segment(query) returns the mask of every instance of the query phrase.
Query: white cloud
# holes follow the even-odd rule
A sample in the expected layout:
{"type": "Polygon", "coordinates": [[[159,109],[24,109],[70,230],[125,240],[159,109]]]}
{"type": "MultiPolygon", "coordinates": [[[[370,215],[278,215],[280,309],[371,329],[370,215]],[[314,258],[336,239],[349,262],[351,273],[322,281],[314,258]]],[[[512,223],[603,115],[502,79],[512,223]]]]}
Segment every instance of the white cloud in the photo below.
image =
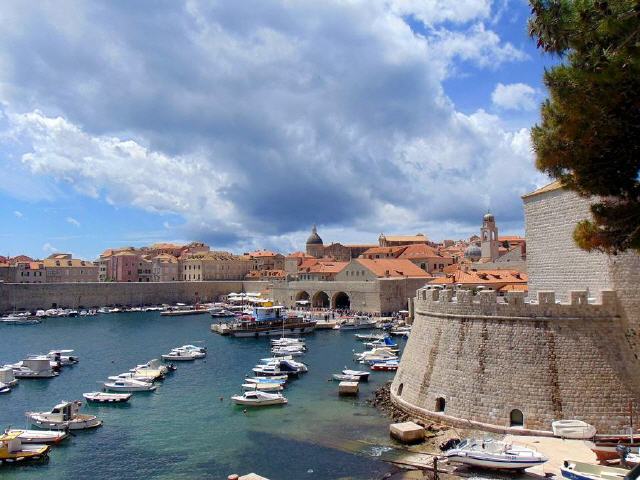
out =
{"type": "Polygon", "coordinates": [[[42,250],[45,252],[50,254],[53,253],[57,252],[58,250],[57,248],[48,242],[42,246],[42,250]]]}
{"type": "Polygon", "coordinates": [[[23,216],[24,216],[22,212],[15,210],[13,213],[16,218],[23,218],[23,216]]]}
{"type": "Polygon", "coordinates": [[[536,90],[532,87],[523,83],[503,84],[498,82],[491,96],[493,104],[501,109],[510,110],[533,110],[537,107],[536,94],[536,90]]]}
{"type": "Polygon", "coordinates": [[[80,222],[76,219],[72,217],[66,217],[66,222],[74,226],[79,228],[81,226],[80,222]]]}

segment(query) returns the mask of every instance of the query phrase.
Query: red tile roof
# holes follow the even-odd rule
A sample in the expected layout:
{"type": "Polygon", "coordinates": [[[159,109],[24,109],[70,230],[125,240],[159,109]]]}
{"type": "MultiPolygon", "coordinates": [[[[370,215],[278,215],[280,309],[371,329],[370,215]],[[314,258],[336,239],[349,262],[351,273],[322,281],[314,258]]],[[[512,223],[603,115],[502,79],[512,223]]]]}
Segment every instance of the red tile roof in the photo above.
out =
{"type": "Polygon", "coordinates": [[[418,259],[441,258],[452,258],[446,253],[440,253],[434,248],[428,245],[424,244],[416,244],[405,247],[407,248],[402,252],[398,258],[405,259],[418,259]]]}
{"type": "Polygon", "coordinates": [[[445,277],[436,277],[429,283],[436,284],[446,284],[479,285],[527,284],[528,279],[527,274],[515,271],[505,270],[478,270],[470,269],[466,271],[459,269],[452,273],[448,273],[445,277]]]}
{"type": "Polygon", "coordinates": [[[371,259],[359,258],[354,260],[361,264],[375,275],[378,277],[400,277],[423,278],[428,278],[432,277],[428,273],[421,269],[410,261],[405,259],[371,259]]]}

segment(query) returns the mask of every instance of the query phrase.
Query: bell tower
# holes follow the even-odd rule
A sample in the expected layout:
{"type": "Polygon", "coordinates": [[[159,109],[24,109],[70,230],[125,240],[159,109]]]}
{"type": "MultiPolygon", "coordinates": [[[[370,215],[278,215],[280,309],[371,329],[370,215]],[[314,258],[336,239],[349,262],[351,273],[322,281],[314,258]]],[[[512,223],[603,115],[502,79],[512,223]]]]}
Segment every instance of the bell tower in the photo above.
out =
{"type": "Polygon", "coordinates": [[[486,213],[483,218],[483,224],[481,230],[481,257],[480,261],[485,262],[494,262],[498,257],[498,231],[493,213],[486,213]]]}

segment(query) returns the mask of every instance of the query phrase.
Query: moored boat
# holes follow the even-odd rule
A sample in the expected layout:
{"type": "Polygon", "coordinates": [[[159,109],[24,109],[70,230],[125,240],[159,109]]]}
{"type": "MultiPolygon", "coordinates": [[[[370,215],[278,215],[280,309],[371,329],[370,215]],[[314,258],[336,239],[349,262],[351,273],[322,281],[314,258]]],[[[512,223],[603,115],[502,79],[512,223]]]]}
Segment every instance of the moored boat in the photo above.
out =
{"type": "Polygon", "coordinates": [[[542,464],[548,461],[547,457],[536,451],[529,448],[499,441],[485,440],[466,439],[453,448],[444,452],[444,455],[450,463],[459,463],[475,467],[498,470],[521,470],[542,464]]]}
{"type": "Polygon", "coordinates": [[[289,335],[306,334],[314,331],[317,321],[305,318],[295,313],[288,314],[284,306],[260,306],[253,309],[250,314],[243,314],[234,321],[226,324],[226,328],[220,330],[221,333],[239,337],[278,336],[289,335]]]}
{"type": "Polygon", "coordinates": [[[375,371],[395,371],[399,368],[399,363],[396,359],[391,361],[373,363],[370,368],[375,371]]]}
{"type": "Polygon", "coordinates": [[[354,377],[358,377],[360,381],[368,381],[369,375],[370,377],[370,372],[364,371],[360,371],[347,369],[343,369],[345,370],[342,370],[342,374],[354,377]]]}
{"type": "Polygon", "coordinates": [[[283,385],[279,383],[246,383],[241,385],[244,391],[252,391],[254,390],[266,392],[279,392],[283,390],[283,385]]]}
{"type": "Polygon", "coordinates": [[[128,402],[132,395],[131,393],[118,393],[96,392],[90,392],[88,393],[84,393],[83,396],[87,401],[95,403],[123,403],[128,402]]]}
{"type": "Polygon", "coordinates": [[[18,381],[15,377],[13,369],[9,366],[0,367],[0,382],[10,387],[12,387],[16,385],[18,381]]]}
{"type": "Polygon", "coordinates": [[[64,401],[57,405],[49,412],[26,412],[27,419],[34,425],[40,428],[56,430],[76,430],[94,428],[102,425],[102,421],[98,419],[95,415],[90,415],[78,413],[83,402],[77,401],[70,402],[64,401]]]}
{"type": "Polygon", "coordinates": [[[351,317],[344,317],[338,320],[343,323],[338,323],[335,328],[341,331],[347,331],[363,329],[370,329],[375,328],[376,324],[376,320],[370,317],[363,315],[356,315],[351,317]]]}
{"type": "Polygon", "coordinates": [[[244,382],[249,383],[278,383],[282,385],[286,384],[289,375],[279,375],[281,376],[258,377],[248,377],[244,379],[244,382]]]}
{"type": "Polygon", "coordinates": [[[104,383],[104,388],[109,391],[122,392],[147,392],[156,390],[158,387],[149,382],[146,382],[133,379],[120,379],[118,380],[109,381],[104,383]]]}
{"type": "Polygon", "coordinates": [[[286,404],[287,400],[281,393],[270,393],[253,390],[251,391],[246,391],[241,395],[236,395],[231,397],[231,398],[235,404],[248,406],[262,406],[286,404]]]}
{"type": "Polygon", "coordinates": [[[332,377],[333,380],[340,381],[355,382],[359,382],[360,380],[360,376],[349,375],[341,374],[333,374],[332,377]]]}
{"type": "Polygon", "coordinates": [[[70,435],[67,431],[45,430],[12,429],[6,429],[4,433],[9,434],[16,432],[20,433],[18,437],[23,444],[58,444],[70,436],[70,435]]]}
{"type": "Polygon", "coordinates": [[[595,436],[596,432],[596,428],[593,426],[581,420],[557,420],[552,422],[552,426],[553,432],[556,437],[571,439],[589,439],[595,436]]]}
{"type": "Polygon", "coordinates": [[[24,461],[46,458],[50,449],[49,445],[34,444],[25,446],[19,437],[20,433],[16,431],[11,433],[6,433],[0,436],[0,463],[14,463],[24,461]]]}

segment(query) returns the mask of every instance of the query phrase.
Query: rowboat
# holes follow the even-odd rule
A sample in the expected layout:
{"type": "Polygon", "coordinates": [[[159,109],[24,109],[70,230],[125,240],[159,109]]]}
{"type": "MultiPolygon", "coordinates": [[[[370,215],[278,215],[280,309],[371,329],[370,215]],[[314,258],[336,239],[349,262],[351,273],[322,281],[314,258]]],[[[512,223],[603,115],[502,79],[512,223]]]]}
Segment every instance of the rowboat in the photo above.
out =
{"type": "Polygon", "coordinates": [[[552,422],[553,434],[557,437],[572,439],[591,439],[596,433],[596,428],[589,424],[580,420],[559,420],[552,422]]]}

